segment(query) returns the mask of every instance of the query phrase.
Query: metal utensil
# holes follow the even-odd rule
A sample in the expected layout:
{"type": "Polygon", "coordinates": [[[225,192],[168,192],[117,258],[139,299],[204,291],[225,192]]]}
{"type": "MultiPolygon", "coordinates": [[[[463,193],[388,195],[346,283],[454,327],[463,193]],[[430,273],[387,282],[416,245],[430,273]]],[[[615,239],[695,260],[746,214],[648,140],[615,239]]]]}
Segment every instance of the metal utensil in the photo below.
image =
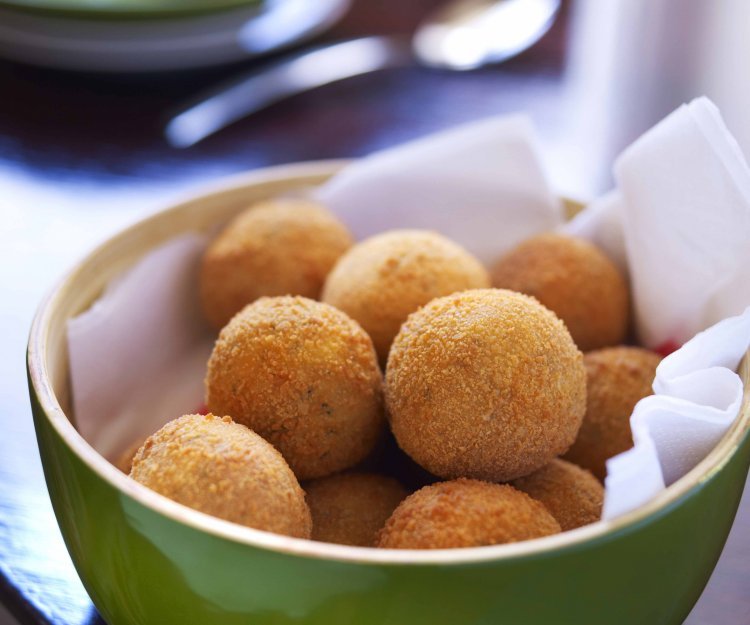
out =
{"type": "Polygon", "coordinates": [[[421,63],[430,66],[453,70],[467,70],[506,60],[520,53],[538,41],[549,29],[553,23],[561,4],[560,0],[459,0],[449,3],[428,17],[416,30],[413,40],[414,54],[421,63]]]}
{"type": "Polygon", "coordinates": [[[171,145],[182,148],[191,146],[236,121],[283,99],[343,79],[388,68],[410,65],[416,60],[428,66],[454,70],[474,69],[490,63],[503,61],[523,51],[540,39],[551,26],[559,9],[561,0],[456,0],[427,18],[417,30],[410,45],[406,38],[375,36],[331,44],[287,57],[228,84],[220,85],[201,95],[171,118],[165,129],[166,138],[171,145]]]}

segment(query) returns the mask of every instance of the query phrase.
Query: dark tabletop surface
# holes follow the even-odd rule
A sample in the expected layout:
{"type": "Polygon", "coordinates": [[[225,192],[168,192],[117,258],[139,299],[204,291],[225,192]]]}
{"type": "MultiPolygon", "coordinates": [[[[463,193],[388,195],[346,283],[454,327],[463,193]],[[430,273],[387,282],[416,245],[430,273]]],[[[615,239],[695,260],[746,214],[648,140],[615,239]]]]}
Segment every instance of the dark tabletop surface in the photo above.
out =
{"type": "MultiPolygon", "coordinates": [[[[24,363],[25,339],[36,304],[67,267],[104,237],[165,203],[223,174],[292,161],[359,156],[457,123],[499,113],[527,110],[539,128],[554,181],[567,192],[584,196],[603,190],[606,179],[572,166],[583,148],[570,122],[565,68],[566,28],[570,11],[565,11],[550,33],[529,51],[505,65],[464,74],[454,74],[417,68],[387,71],[328,86],[277,105],[186,151],[169,148],[161,135],[162,123],[175,105],[206,86],[254,66],[251,62],[215,70],[146,77],[116,77],[53,72],[0,61],[0,390],[0,601],[22,623],[76,625],[101,623],[72,566],[55,523],[40,466],[27,397],[24,363]]],[[[746,494],[727,546],[708,587],[687,622],[691,625],[748,625],[750,619],[750,497],[746,494]]],[[[326,39],[384,32],[409,32],[436,0],[360,0],[326,39]]]]}

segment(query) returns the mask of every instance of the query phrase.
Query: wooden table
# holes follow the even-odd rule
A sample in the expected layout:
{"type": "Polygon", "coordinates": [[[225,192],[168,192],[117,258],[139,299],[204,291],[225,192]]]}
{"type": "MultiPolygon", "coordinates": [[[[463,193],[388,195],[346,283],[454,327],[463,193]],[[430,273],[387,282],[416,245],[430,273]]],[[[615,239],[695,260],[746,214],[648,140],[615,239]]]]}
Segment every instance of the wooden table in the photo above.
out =
{"type": "MultiPolygon", "coordinates": [[[[535,48],[506,65],[465,74],[453,74],[416,68],[390,71],[355,79],[302,95],[242,122],[188,151],[169,149],[161,134],[162,123],[173,106],[199,89],[250,67],[251,63],[216,70],[137,78],[107,77],[47,71],[0,62],[0,346],[0,574],[0,600],[22,624],[91,625],[101,623],[72,566],[55,523],[40,467],[26,391],[23,350],[34,306],[59,275],[97,241],[162,204],[218,176],[242,170],[291,161],[358,156],[460,122],[498,113],[526,110],[533,116],[543,140],[558,153],[555,176],[565,179],[566,147],[581,148],[566,124],[564,59],[566,14],[535,48]]],[[[748,625],[750,619],[750,497],[746,496],[733,532],[709,586],[687,622],[691,624],[748,625]]],[[[346,37],[377,32],[408,32],[436,0],[361,0],[328,38],[346,37]]],[[[578,190],[586,194],[601,191],[602,181],[589,180],[578,190]]]]}

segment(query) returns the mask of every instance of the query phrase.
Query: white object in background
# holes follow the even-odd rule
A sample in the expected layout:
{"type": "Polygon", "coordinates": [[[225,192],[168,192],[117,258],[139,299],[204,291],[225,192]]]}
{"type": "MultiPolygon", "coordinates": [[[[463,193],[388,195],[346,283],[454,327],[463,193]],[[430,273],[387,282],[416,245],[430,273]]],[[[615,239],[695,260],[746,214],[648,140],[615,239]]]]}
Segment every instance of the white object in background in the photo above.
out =
{"type": "MultiPolygon", "coordinates": [[[[577,145],[585,146],[583,167],[607,187],[611,182],[602,167],[608,168],[616,154],[680,104],[702,92],[714,97],[717,93],[704,77],[715,76],[714,82],[725,80],[728,93],[736,100],[741,83],[738,60],[747,57],[746,16],[750,3],[742,0],[575,0],[571,12],[570,52],[567,59],[567,113],[577,145]],[[736,20],[732,31],[742,31],[745,47],[733,47],[734,55],[720,54],[717,50],[727,51],[722,31],[717,28],[719,16],[724,16],[724,21],[736,20]],[[745,7],[740,13],[736,5],[744,3],[745,7]]],[[[716,100],[724,112],[731,105],[730,98],[716,100]]],[[[733,117],[729,119],[733,128],[747,122],[733,117]]],[[[746,119],[747,102],[743,100],[742,112],[746,119]]]]}
{"type": "Polygon", "coordinates": [[[471,123],[374,154],[347,167],[316,192],[317,199],[333,210],[359,239],[393,228],[421,228],[441,232],[467,248],[485,262],[492,262],[505,251],[522,240],[539,232],[556,228],[563,220],[562,206],[550,187],[538,156],[537,140],[532,124],[526,116],[517,115],[490,119],[471,123]]]}
{"type": "Polygon", "coordinates": [[[649,500],[663,488],[671,484],[699,463],[718,442],[739,413],[744,393],[743,383],[735,371],[750,345],[750,307],[742,315],[723,320],[690,340],[681,349],[666,357],[658,366],[653,387],[655,394],[638,402],[630,419],[635,446],[607,461],[606,489],[603,518],[610,519],[636,508],[649,500]]]}
{"type": "Polygon", "coordinates": [[[746,78],[746,60],[750,52],[750,1],[740,0],[574,0],[571,13],[571,33],[566,64],[568,92],[566,117],[573,125],[568,134],[576,137],[576,146],[584,146],[582,168],[599,181],[605,181],[602,171],[622,149],[673,109],[698,94],[705,94],[715,102],[746,156],[750,156],[750,82],[746,78]]]}
{"type": "Polygon", "coordinates": [[[205,235],[192,234],[176,238],[148,254],[123,276],[109,285],[103,295],[87,310],[68,322],[68,335],[71,383],[77,429],[103,455],[112,458],[137,440],[154,432],[171,419],[196,411],[203,403],[202,377],[214,341],[201,316],[197,299],[198,262],[206,243],[205,235]]]}
{"type": "Polygon", "coordinates": [[[750,83],[747,79],[746,60],[750,54],[750,3],[746,0],[714,0],[707,2],[691,1],[701,3],[705,12],[700,27],[700,37],[683,40],[685,48],[696,46],[698,52],[694,57],[695,62],[690,83],[691,95],[695,93],[705,93],[717,104],[745,155],[750,157],[750,117],[748,113],[750,106],[750,83]]]}

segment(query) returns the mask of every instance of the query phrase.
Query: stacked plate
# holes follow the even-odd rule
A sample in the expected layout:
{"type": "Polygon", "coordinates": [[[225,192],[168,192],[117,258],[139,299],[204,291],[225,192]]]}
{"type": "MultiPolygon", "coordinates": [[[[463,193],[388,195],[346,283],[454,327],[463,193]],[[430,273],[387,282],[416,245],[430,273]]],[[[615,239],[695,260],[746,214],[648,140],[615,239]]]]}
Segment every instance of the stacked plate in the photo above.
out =
{"type": "Polygon", "coordinates": [[[0,0],[0,56],[33,64],[64,69],[118,72],[140,72],[163,71],[216,65],[266,53],[317,33],[337,20],[347,8],[349,0],[0,0]]]}

